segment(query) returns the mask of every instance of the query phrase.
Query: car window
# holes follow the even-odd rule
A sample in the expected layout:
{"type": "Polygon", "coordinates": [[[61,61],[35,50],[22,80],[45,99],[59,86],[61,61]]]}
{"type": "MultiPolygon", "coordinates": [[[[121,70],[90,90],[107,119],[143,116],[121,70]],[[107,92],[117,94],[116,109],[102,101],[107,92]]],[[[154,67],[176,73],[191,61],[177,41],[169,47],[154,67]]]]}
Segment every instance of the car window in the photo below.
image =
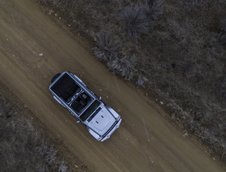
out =
{"type": "Polygon", "coordinates": [[[97,100],[95,100],[82,114],[81,116],[80,114],[80,118],[83,122],[84,121],[99,107],[101,103],[97,100]]]}

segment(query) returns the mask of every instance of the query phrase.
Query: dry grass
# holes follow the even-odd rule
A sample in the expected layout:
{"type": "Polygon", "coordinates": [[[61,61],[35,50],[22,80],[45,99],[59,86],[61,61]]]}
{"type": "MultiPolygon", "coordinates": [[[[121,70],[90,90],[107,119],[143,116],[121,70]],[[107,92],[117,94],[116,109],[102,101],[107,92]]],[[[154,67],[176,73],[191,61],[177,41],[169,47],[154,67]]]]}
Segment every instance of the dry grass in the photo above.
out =
{"type": "Polygon", "coordinates": [[[34,127],[32,119],[30,119],[23,114],[23,108],[18,106],[14,103],[10,102],[5,96],[1,89],[0,94],[0,156],[0,171],[4,172],[8,171],[13,172],[23,172],[27,171],[32,172],[42,172],[51,171],[62,172],[66,172],[70,171],[69,165],[66,163],[53,144],[47,136],[41,128],[34,127]]]}

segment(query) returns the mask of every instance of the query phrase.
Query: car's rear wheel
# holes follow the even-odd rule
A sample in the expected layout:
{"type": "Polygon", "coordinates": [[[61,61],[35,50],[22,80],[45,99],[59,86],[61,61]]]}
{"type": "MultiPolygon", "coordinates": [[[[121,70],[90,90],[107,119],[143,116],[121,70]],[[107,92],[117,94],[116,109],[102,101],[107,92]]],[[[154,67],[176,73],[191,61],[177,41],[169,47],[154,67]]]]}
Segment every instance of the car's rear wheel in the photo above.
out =
{"type": "Polygon", "coordinates": [[[58,73],[52,77],[51,82],[52,84],[61,74],[62,73],[58,73]]]}

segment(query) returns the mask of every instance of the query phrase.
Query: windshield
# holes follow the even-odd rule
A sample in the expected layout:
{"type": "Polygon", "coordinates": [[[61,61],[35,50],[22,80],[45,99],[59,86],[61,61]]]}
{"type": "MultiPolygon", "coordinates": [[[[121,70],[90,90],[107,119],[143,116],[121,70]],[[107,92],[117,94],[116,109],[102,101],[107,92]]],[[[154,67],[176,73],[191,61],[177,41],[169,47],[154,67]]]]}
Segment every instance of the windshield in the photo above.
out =
{"type": "Polygon", "coordinates": [[[101,103],[97,100],[96,100],[82,113],[84,114],[80,115],[80,119],[83,121],[84,121],[91,116],[94,111],[98,108],[101,103]]]}

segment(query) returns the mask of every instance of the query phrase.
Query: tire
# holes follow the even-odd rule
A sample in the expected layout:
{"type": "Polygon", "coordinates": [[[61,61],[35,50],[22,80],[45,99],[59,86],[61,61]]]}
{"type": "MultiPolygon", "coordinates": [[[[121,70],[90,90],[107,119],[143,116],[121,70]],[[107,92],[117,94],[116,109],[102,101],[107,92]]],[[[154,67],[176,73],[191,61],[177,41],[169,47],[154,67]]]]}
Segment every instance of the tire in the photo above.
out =
{"type": "Polygon", "coordinates": [[[62,73],[58,73],[52,77],[51,82],[52,84],[61,74],[62,73]]]}

